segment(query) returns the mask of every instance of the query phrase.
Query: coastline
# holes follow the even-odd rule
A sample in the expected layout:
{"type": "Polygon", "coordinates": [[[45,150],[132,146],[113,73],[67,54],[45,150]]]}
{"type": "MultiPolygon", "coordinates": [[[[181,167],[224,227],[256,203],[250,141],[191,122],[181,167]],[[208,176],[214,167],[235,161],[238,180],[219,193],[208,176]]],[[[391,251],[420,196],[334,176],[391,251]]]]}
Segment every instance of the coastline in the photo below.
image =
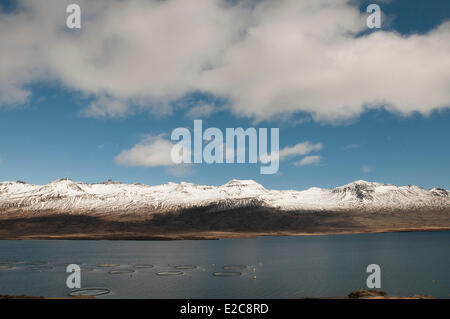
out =
{"type": "MultiPolygon", "coordinates": [[[[322,299],[346,300],[357,299],[378,299],[376,300],[385,299],[437,299],[433,296],[425,295],[421,295],[415,294],[411,296],[390,296],[385,292],[377,290],[372,290],[364,289],[362,290],[357,290],[353,291],[344,297],[322,297],[316,298],[310,297],[300,298],[301,300],[322,299]]],[[[17,295],[19,296],[4,295],[0,294],[0,300],[11,299],[41,299],[39,300],[48,299],[58,300],[85,299],[98,299],[94,297],[86,295],[80,295],[72,297],[58,297],[48,298],[41,296],[37,296],[17,295]]]]}
{"type": "Polygon", "coordinates": [[[263,237],[290,237],[317,236],[340,235],[374,234],[408,232],[427,232],[450,231],[450,227],[424,227],[422,228],[400,228],[384,229],[364,231],[341,231],[343,232],[333,231],[316,233],[298,232],[262,232],[258,233],[236,232],[220,232],[220,231],[201,233],[182,233],[154,235],[150,235],[146,236],[141,234],[105,234],[101,235],[81,234],[51,235],[32,235],[12,237],[0,237],[0,240],[112,240],[110,241],[119,240],[154,241],[190,240],[209,240],[232,239],[239,239],[263,237]]]}

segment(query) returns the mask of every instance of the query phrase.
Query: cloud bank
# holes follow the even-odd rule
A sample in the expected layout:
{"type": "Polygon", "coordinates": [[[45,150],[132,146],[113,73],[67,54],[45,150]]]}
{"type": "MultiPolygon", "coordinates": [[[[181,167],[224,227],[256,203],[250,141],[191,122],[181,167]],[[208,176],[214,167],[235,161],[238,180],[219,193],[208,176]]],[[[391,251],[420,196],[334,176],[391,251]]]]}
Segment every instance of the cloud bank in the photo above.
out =
{"type": "Polygon", "coordinates": [[[148,136],[130,149],[121,151],[121,153],[116,156],[115,161],[118,165],[133,166],[153,167],[162,166],[171,166],[175,165],[171,157],[171,152],[174,144],[160,136],[148,136]]]}
{"type": "Polygon", "coordinates": [[[294,163],[295,166],[302,166],[318,164],[322,159],[322,157],[321,156],[313,155],[311,156],[306,156],[300,160],[294,163]]]}
{"type": "Polygon", "coordinates": [[[304,142],[302,142],[297,144],[293,146],[288,146],[284,148],[279,151],[279,156],[280,160],[282,160],[288,157],[295,156],[304,155],[314,151],[318,151],[322,149],[323,145],[320,143],[313,144],[308,141],[304,142]]]}
{"type": "MultiPolygon", "coordinates": [[[[178,176],[184,176],[191,173],[191,164],[187,164],[174,162],[171,156],[172,150],[176,144],[169,140],[163,135],[149,135],[129,149],[122,150],[115,158],[116,164],[125,166],[148,167],[167,167],[169,173],[178,176]]],[[[276,155],[282,161],[294,157],[302,156],[322,149],[323,145],[319,143],[314,144],[308,141],[304,141],[293,146],[287,146],[283,148],[276,154],[272,153],[264,158],[259,158],[260,161],[266,163],[275,159],[276,155]]],[[[313,155],[303,157],[303,158],[293,163],[296,166],[303,166],[317,164],[322,160],[322,156],[313,155]]],[[[223,147],[223,154],[232,154],[232,160],[235,155],[240,153],[246,156],[247,149],[237,147],[228,152],[224,143],[219,147],[223,147]]],[[[184,147],[181,151],[186,153],[190,159],[192,155],[190,148],[184,147]]]]}
{"type": "MultiPolygon", "coordinates": [[[[368,109],[382,107],[405,115],[414,112],[425,114],[450,105],[450,21],[425,34],[401,35],[391,31],[378,31],[359,37],[366,28],[366,15],[344,0],[319,0],[241,1],[233,5],[221,0],[196,0],[195,5],[185,0],[121,1],[117,0],[77,1],[82,10],[82,29],[78,31],[65,29],[65,8],[71,1],[47,0],[20,0],[16,11],[0,13],[0,106],[23,104],[31,99],[30,84],[53,81],[93,99],[84,111],[85,115],[97,117],[119,117],[143,110],[163,114],[172,114],[171,103],[192,92],[204,92],[231,101],[227,104],[234,114],[262,120],[281,114],[309,112],[315,120],[334,122],[355,117],[368,109]]],[[[212,111],[210,106],[192,110],[192,114],[212,111]]]]}

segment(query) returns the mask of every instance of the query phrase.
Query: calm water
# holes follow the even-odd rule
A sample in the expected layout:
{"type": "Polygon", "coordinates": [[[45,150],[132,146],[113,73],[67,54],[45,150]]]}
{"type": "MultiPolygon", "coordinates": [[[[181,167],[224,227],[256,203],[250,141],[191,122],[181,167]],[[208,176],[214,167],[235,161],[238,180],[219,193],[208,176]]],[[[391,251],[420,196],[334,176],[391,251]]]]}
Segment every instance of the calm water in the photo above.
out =
{"type": "Polygon", "coordinates": [[[344,296],[353,290],[365,288],[367,275],[365,271],[368,264],[379,264],[382,270],[381,289],[392,295],[428,294],[443,298],[450,298],[450,231],[440,232],[430,232],[294,237],[266,237],[251,239],[236,239],[212,241],[54,241],[48,240],[34,241],[0,241],[0,262],[17,261],[7,269],[0,269],[0,294],[22,294],[54,297],[67,295],[65,263],[77,263],[83,267],[81,283],[82,287],[108,287],[112,293],[99,298],[135,297],[140,298],[283,298],[344,296]],[[95,267],[103,263],[121,264],[114,269],[133,269],[133,265],[142,263],[153,264],[155,268],[135,269],[135,273],[109,274],[110,268],[95,267]],[[240,276],[230,277],[215,277],[213,271],[223,271],[222,267],[228,264],[247,265],[240,276]],[[155,272],[173,270],[175,265],[197,265],[195,269],[183,270],[184,274],[175,276],[158,276],[155,272]],[[35,270],[29,268],[33,262],[47,262],[46,267],[35,270]]]}

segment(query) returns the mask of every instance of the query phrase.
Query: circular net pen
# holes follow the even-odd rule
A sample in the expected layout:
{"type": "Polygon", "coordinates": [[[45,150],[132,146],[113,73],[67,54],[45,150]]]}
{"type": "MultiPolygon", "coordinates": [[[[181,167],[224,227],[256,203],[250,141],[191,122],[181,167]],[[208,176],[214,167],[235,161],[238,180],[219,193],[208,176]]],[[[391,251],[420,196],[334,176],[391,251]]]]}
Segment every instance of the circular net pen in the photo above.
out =
{"type": "Polygon", "coordinates": [[[130,274],[135,272],[135,270],[133,269],[114,269],[109,271],[109,274],[115,275],[122,274],[130,274]]]}
{"type": "Polygon", "coordinates": [[[161,271],[156,273],[156,275],[161,276],[172,276],[183,275],[184,273],[184,272],[176,270],[171,270],[167,271],[161,271]]]}
{"type": "Polygon", "coordinates": [[[111,268],[120,266],[120,264],[114,263],[100,263],[102,264],[98,264],[97,267],[106,268],[111,268]]]}
{"type": "Polygon", "coordinates": [[[110,289],[106,288],[79,288],[81,289],[76,289],[72,290],[67,294],[72,297],[81,296],[99,296],[108,294],[112,291],[110,289]]]}
{"type": "Polygon", "coordinates": [[[190,270],[195,269],[198,267],[195,265],[178,265],[173,267],[176,269],[179,270],[190,270]]]}
{"type": "Polygon", "coordinates": [[[232,277],[241,276],[242,274],[241,272],[235,271],[224,271],[222,272],[213,272],[213,276],[220,277],[232,277]]]}
{"type": "Polygon", "coordinates": [[[136,269],[141,269],[154,268],[154,265],[150,264],[135,264],[133,267],[136,269]]]}

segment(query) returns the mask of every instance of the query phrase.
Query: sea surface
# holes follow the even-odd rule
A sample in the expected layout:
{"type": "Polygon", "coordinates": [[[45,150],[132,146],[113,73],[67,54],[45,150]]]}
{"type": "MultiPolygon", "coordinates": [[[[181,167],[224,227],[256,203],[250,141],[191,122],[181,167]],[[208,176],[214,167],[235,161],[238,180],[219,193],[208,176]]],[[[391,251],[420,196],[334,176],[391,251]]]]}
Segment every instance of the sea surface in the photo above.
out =
{"type": "Polygon", "coordinates": [[[66,279],[70,274],[66,272],[66,264],[78,264],[81,268],[81,288],[99,287],[108,289],[108,293],[97,298],[289,298],[312,297],[342,297],[356,289],[366,289],[367,269],[368,264],[378,264],[381,268],[381,289],[390,295],[409,296],[415,294],[430,295],[441,298],[450,298],[450,231],[434,232],[416,232],[290,237],[263,237],[247,239],[200,240],[190,241],[96,241],[48,240],[0,241],[0,294],[57,297],[67,296],[71,290],[66,285],[66,279]]]}

